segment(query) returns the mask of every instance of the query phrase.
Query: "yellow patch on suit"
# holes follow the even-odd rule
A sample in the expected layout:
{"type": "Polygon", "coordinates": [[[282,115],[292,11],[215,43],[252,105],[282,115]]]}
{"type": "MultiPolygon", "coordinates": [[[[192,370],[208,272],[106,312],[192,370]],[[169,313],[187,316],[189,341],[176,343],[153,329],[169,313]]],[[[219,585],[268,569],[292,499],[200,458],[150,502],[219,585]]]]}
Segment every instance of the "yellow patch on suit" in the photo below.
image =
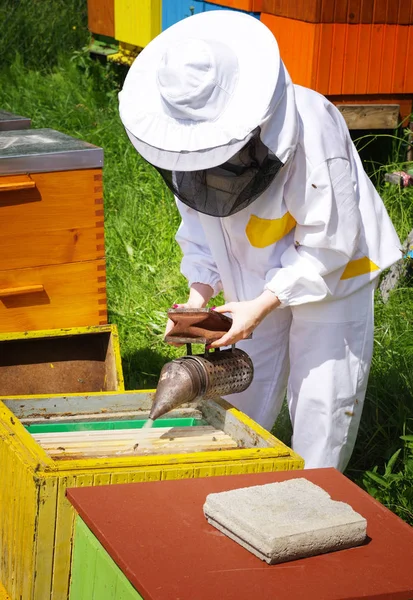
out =
{"type": "Polygon", "coordinates": [[[349,262],[346,267],[341,277],[341,281],[347,279],[362,275],[379,270],[379,267],[367,257],[363,257],[349,262]]]}
{"type": "Polygon", "coordinates": [[[276,219],[263,219],[252,214],[246,228],[246,234],[249,241],[253,247],[262,248],[274,244],[290,232],[296,225],[296,221],[288,211],[283,217],[276,219]]]}

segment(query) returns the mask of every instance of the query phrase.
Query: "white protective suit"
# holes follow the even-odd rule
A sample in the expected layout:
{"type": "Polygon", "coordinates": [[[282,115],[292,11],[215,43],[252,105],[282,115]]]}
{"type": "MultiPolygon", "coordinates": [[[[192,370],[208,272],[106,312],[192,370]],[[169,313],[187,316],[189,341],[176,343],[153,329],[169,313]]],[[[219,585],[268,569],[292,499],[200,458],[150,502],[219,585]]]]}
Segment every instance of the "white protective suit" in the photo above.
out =
{"type": "Polygon", "coordinates": [[[344,471],[353,449],[364,401],[373,348],[373,297],[378,275],[401,257],[400,243],[382,202],[364,171],[343,118],[337,109],[318,93],[292,84],[285,69],[280,75],[272,107],[261,126],[261,139],[285,165],[269,187],[258,199],[236,214],[223,218],[209,216],[195,211],[177,200],[182,219],[176,238],[183,251],[181,270],[189,283],[200,282],[211,286],[216,294],[223,289],[226,302],[255,299],[267,288],[279,297],[282,305],[267,316],[253,333],[253,339],[237,344],[251,356],[255,371],[253,384],[245,392],[229,396],[228,400],[270,430],[280,410],[286,389],[293,430],[293,447],[305,460],[306,468],[333,466],[344,471]]]}

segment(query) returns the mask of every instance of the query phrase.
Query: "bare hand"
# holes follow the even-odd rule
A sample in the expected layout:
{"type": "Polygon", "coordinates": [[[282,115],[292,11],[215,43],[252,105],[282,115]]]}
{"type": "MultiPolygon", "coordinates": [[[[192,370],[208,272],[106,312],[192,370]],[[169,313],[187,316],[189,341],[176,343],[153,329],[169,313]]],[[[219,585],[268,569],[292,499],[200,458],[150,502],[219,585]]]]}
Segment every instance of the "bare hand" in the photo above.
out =
{"type": "Polygon", "coordinates": [[[266,290],[257,298],[250,301],[236,302],[232,302],[216,308],[216,312],[223,313],[231,313],[233,321],[231,329],[218,340],[209,345],[210,348],[214,348],[231,345],[243,339],[247,339],[268,313],[280,305],[278,298],[271,292],[266,290]]]}

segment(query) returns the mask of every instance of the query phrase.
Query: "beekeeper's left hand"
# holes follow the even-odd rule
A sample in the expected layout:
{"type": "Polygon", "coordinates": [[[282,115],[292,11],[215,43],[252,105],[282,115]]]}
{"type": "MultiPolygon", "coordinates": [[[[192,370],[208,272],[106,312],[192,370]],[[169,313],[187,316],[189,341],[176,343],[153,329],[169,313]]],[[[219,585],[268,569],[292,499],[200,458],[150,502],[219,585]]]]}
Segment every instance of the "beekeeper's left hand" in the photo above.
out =
{"type": "Polygon", "coordinates": [[[268,314],[280,305],[278,298],[270,290],[265,290],[260,296],[255,299],[250,301],[232,302],[226,304],[215,308],[215,311],[221,313],[230,313],[232,317],[233,322],[230,330],[219,339],[208,346],[210,348],[215,348],[230,345],[247,338],[254,330],[264,318],[268,314]]]}

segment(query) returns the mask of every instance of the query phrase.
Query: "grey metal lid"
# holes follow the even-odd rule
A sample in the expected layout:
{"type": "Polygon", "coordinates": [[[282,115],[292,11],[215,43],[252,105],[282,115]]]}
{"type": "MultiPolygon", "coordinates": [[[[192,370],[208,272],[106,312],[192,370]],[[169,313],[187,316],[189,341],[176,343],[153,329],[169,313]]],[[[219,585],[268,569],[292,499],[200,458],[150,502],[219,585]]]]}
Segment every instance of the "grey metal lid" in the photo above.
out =
{"type": "Polygon", "coordinates": [[[20,116],[6,111],[0,110],[0,131],[17,130],[25,129],[30,128],[31,124],[31,119],[29,118],[20,116]]]}
{"type": "Polygon", "coordinates": [[[0,175],[71,170],[80,169],[98,168],[103,166],[103,150],[100,148],[52,129],[26,129],[0,132],[0,175]]]}

